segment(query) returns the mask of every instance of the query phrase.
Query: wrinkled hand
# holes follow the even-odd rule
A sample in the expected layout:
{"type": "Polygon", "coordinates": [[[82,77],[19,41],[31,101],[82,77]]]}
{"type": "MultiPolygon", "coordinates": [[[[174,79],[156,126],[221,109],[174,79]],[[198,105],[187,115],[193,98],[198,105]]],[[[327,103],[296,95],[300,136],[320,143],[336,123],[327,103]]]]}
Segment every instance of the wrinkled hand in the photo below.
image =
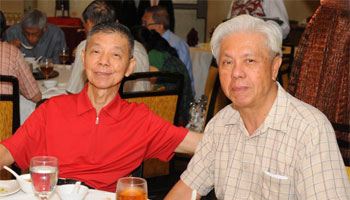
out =
{"type": "Polygon", "coordinates": [[[15,40],[11,40],[10,43],[11,44],[17,47],[18,49],[21,45],[21,41],[16,39],[15,40]]]}

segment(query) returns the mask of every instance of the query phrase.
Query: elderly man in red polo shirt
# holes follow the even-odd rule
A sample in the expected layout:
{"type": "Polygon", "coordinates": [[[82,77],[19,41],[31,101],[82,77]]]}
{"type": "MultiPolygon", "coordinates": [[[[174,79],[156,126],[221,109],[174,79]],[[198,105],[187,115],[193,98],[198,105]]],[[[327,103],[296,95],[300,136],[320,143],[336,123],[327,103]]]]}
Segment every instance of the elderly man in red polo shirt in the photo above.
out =
{"type": "Polygon", "coordinates": [[[118,90],[124,76],[129,76],[133,71],[135,60],[132,56],[133,45],[134,41],[128,29],[124,25],[113,23],[95,25],[89,33],[85,50],[82,55],[82,60],[88,78],[88,82],[79,94],[58,96],[50,99],[40,105],[14,135],[0,144],[0,169],[5,165],[9,165],[15,162],[22,169],[28,169],[32,157],[42,155],[56,156],[59,161],[59,177],[78,180],[94,188],[107,191],[114,192],[118,179],[129,174],[141,164],[143,160],[154,158],[167,161],[171,158],[174,152],[180,152],[189,153],[193,152],[200,138],[199,134],[191,132],[181,127],[176,127],[154,114],[144,104],[128,103],[119,97],[118,90]]]}

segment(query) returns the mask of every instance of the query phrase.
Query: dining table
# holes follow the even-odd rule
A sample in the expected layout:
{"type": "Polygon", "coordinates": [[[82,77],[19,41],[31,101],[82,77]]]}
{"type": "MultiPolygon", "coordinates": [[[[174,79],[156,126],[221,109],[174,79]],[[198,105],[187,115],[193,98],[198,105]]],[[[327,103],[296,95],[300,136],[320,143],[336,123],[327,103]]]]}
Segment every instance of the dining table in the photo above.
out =
{"type": "MultiPolygon", "coordinates": [[[[55,80],[57,81],[57,85],[55,87],[47,88],[43,85],[45,80],[36,80],[38,84],[40,90],[42,94],[42,99],[47,99],[51,97],[60,95],[64,94],[68,94],[65,89],[68,81],[72,72],[72,66],[70,65],[56,64],[54,66],[54,72],[57,76],[47,79],[50,80],[55,80]]],[[[25,98],[24,96],[20,95],[20,124],[22,125],[24,122],[35,109],[36,104],[33,102],[25,98]]],[[[34,73],[38,73],[38,69],[34,69],[34,73]]]]}
{"type": "Polygon", "coordinates": [[[197,100],[201,98],[201,97],[204,93],[206,81],[210,65],[213,57],[211,51],[209,43],[200,43],[194,47],[190,47],[190,54],[192,66],[192,71],[194,80],[195,98],[197,100]]]}
{"type": "MultiPolygon", "coordinates": [[[[85,200],[115,200],[116,198],[116,193],[108,192],[100,190],[90,189],[89,189],[88,193],[84,199],[85,200]]],[[[12,194],[0,196],[0,200],[37,200],[40,199],[33,194],[28,193],[24,193],[20,188],[18,191],[12,194]]],[[[57,191],[56,191],[57,187],[50,196],[49,199],[50,200],[61,200],[57,191]]]]}

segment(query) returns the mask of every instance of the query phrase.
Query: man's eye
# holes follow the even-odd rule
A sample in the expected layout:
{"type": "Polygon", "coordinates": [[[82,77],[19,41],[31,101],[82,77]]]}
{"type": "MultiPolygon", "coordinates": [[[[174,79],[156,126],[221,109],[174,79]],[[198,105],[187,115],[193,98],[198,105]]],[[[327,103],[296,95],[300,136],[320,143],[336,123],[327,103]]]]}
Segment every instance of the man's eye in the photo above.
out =
{"type": "Polygon", "coordinates": [[[247,59],[247,61],[246,59],[247,63],[254,63],[256,61],[252,59],[247,59]]]}
{"type": "Polygon", "coordinates": [[[232,61],[223,61],[223,65],[231,65],[232,63],[232,61]]]}
{"type": "Polygon", "coordinates": [[[114,53],[113,56],[116,57],[120,57],[120,55],[116,53],[114,53]]]}

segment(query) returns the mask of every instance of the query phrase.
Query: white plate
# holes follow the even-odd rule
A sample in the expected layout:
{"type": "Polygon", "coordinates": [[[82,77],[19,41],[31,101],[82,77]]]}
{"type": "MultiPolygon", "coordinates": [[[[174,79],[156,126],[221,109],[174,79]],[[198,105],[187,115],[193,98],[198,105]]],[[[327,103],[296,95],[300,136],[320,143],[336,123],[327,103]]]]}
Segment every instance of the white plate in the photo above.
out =
{"type": "Polygon", "coordinates": [[[16,193],[17,192],[20,190],[20,187],[17,181],[18,180],[10,180],[4,181],[6,180],[0,180],[0,196],[5,196],[16,193]]]}

